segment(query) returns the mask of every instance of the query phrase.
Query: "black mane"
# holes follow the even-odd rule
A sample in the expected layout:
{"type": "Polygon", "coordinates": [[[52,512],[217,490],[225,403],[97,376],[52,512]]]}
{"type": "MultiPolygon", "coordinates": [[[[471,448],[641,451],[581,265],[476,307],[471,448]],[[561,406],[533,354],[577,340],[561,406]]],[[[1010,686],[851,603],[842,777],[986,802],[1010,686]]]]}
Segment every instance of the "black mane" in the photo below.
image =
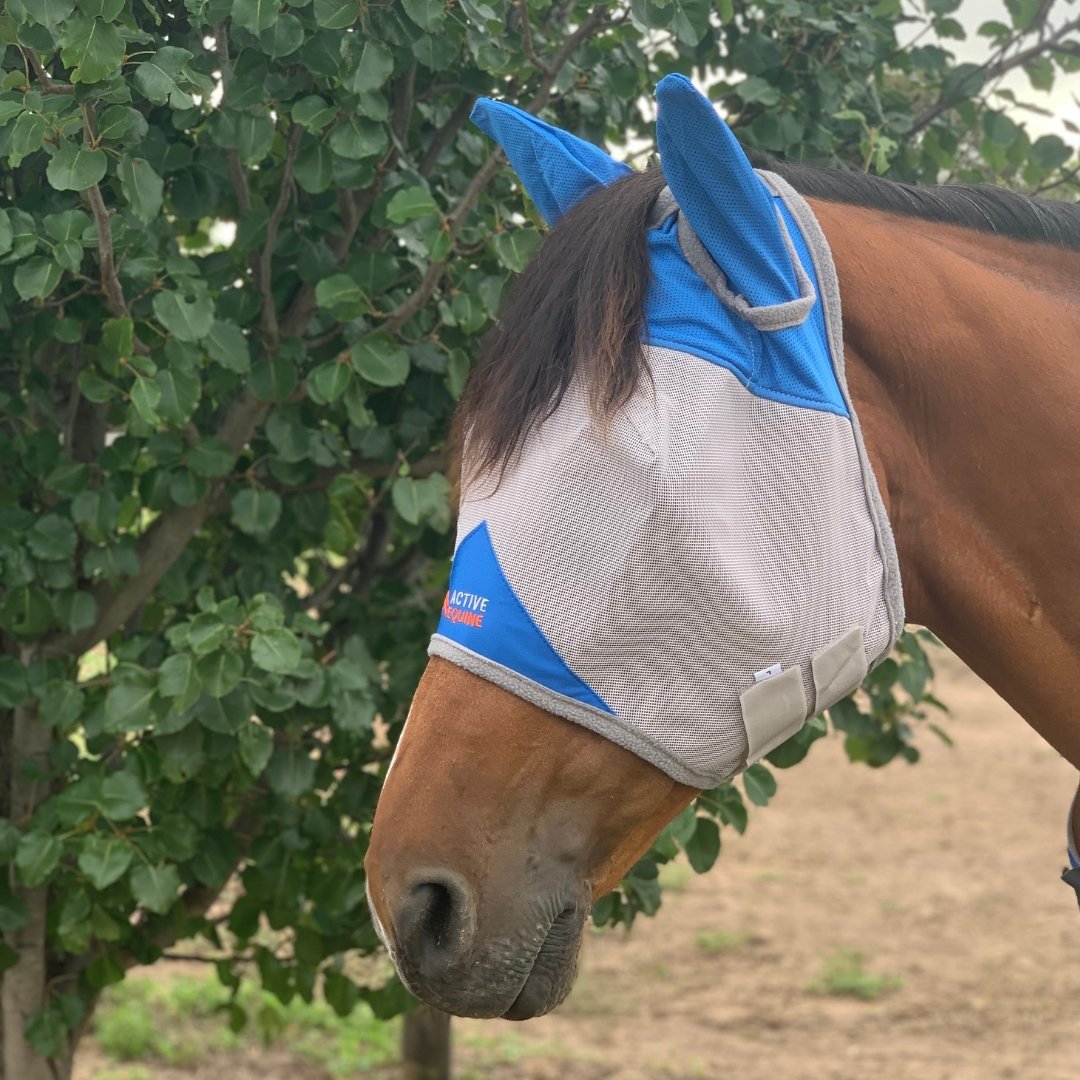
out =
{"type": "MultiPolygon", "coordinates": [[[[460,405],[458,432],[469,432],[470,468],[474,473],[505,469],[531,429],[551,415],[576,377],[583,381],[596,416],[610,416],[629,399],[647,369],[639,335],[650,274],[646,237],[651,210],[665,182],[660,168],[654,166],[595,191],[573,208],[544,239],[537,255],[516,280],[504,304],[499,321],[487,335],[460,405]]],[[[858,173],[756,159],[755,164],[778,173],[803,195],[960,226],[1007,237],[1080,251],[1080,205],[1042,200],[994,187],[964,185],[920,188],[858,173]]]]}
{"type": "Polygon", "coordinates": [[[755,167],[768,169],[782,176],[802,195],[964,227],[1029,242],[1044,243],[1080,251],[1080,203],[1041,199],[998,187],[972,184],[921,186],[887,180],[875,175],[839,169],[792,164],[753,155],[755,167]]]}

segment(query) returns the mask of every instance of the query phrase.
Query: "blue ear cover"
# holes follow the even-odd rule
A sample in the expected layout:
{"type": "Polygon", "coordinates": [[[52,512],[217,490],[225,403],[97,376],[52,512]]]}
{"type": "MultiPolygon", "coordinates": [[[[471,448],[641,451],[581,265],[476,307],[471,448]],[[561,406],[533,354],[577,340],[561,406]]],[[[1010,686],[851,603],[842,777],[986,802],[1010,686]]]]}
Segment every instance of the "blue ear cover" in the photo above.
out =
{"type": "Polygon", "coordinates": [[[626,164],[617,162],[601,149],[573,135],[556,128],[513,106],[486,98],[479,98],[469,118],[503,149],[512,167],[548,224],[553,225],[582,198],[597,187],[609,184],[632,171],[626,164]]]}
{"type": "Polygon", "coordinates": [[[756,307],[780,304],[799,298],[800,292],[790,255],[782,233],[772,195],[755,172],[732,132],[707,100],[684,75],[671,74],[658,83],[656,97],[658,105],[657,138],[663,172],[674,197],[699,238],[734,289],[756,307]]]}

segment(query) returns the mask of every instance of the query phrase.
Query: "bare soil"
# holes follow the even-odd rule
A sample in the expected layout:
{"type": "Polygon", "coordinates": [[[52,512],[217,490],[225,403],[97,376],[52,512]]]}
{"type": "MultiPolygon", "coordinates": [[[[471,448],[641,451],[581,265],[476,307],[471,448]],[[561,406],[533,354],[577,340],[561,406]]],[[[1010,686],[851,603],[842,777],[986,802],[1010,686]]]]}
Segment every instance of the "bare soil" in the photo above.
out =
{"type": "MultiPolygon", "coordinates": [[[[989,689],[951,657],[938,656],[937,695],[951,706],[952,750],[927,731],[920,765],[894,764],[879,772],[846,763],[838,739],[817,745],[806,763],[778,775],[781,789],[769,808],[754,812],[745,838],[725,830],[724,851],[715,871],[703,878],[670,873],[673,885],[656,920],[640,920],[632,933],[588,933],[581,976],[572,997],[553,1015],[524,1023],[454,1021],[458,1080],[672,1080],[730,1075],[749,1080],[1075,1080],[1080,1070],[1080,909],[1060,880],[1066,814],[1078,776],[989,689]],[[841,949],[860,951],[868,973],[899,976],[900,986],[869,1001],[812,991],[826,958],[841,949]]],[[[171,1080],[323,1080],[323,1072],[302,1067],[279,1049],[190,1070],[152,1069],[150,1075],[171,1080]]],[[[78,1080],[109,1076],[91,1044],[80,1065],[78,1080]]]]}

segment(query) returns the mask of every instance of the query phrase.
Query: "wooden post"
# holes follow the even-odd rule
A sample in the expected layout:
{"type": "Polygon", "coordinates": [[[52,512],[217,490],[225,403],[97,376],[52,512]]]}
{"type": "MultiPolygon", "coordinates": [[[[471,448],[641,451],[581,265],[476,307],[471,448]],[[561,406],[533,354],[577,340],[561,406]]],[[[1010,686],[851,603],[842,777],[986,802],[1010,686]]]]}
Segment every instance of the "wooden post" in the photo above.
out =
{"type": "Polygon", "coordinates": [[[450,1080],[450,1048],[451,1044],[450,1015],[425,1004],[421,1004],[405,1015],[402,1043],[403,1071],[404,1080],[450,1080]]]}

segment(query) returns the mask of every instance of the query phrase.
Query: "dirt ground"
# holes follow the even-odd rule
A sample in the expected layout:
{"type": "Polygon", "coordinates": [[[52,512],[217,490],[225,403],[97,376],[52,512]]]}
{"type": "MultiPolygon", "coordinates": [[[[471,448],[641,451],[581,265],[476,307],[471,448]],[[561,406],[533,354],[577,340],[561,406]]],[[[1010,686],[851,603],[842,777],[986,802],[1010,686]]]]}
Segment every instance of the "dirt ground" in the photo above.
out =
{"type": "MultiPolygon", "coordinates": [[[[952,707],[953,750],[926,732],[919,766],[896,763],[881,772],[847,764],[838,741],[816,746],[807,763],[779,775],[780,790],[771,807],[754,813],[744,839],[726,829],[724,853],[710,876],[678,878],[656,920],[641,920],[631,935],[589,932],[580,981],[557,1014],[524,1023],[454,1021],[456,1076],[465,1080],[640,1080],[734,1076],[746,1080],[1072,1080],[1080,1074],[1080,910],[1058,877],[1063,860],[1064,822],[1077,775],[1005,705],[954,659],[939,656],[937,694],[952,707]],[[840,949],[861,951],[868,973],[899,976],[900,986],[869,1001],[814,992],[825,959],[840,949]]],[[[152,1075],[210,1080],[314,1080],[324,1073],[300,1071],[271,1052],[261,1060],[233,1058],[212,1069],[154,1071],[152,1075]]],[[[79,1073],[84,1080],[101,1075],[92,1047],[79,1073]]]]}

